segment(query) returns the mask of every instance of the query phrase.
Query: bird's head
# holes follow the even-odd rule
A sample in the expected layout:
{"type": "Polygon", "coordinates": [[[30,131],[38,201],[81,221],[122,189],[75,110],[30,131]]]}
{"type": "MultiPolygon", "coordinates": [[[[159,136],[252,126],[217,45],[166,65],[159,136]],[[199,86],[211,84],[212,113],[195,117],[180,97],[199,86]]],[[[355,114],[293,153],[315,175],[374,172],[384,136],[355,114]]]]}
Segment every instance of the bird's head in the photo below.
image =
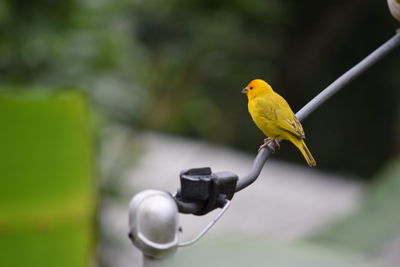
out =
{"type": "Polygon", "coordinates": [[[244,88],[243,88],[241,92],[244,94],[246,94],[249,100],[254,98],[255,97],[262,95],[269,92],[272,92],[272,88],[271,87],[268,83],[263,80],[259,79],[254,79],[244,88]]]}

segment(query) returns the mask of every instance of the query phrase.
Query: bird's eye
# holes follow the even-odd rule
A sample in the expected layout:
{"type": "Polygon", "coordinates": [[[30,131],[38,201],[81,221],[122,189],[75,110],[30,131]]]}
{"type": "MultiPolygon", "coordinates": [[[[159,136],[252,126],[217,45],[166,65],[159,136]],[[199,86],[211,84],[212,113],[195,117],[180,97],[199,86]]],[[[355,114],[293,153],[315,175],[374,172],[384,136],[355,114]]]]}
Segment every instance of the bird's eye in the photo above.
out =
{"type": "Polygon", "coordinates": [[[250,87],[250,90],[254,88],[252,87],[250,87]]]}

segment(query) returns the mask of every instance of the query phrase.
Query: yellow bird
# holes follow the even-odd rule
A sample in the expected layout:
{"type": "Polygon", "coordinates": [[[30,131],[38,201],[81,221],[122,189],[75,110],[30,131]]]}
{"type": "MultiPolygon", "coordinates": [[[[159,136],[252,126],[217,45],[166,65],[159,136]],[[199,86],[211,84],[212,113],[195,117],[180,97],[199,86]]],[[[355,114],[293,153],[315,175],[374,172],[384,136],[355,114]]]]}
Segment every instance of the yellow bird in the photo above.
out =
{"type": "Polygon", "coordinates": [[[271,86],[263,80],[259,79],[254,79],[241,91],[248,96],[248,110],[253,120],[257,126],[268,138],[264,139],[264,144],[259,148],[261,149],[267,146],[274,141],[279,149],[279,144],[275,140],[288,140],[296,146],[300,151],[310,167],[315,166],[316,162],[304,141],[305,137],[304,131],[301,124],[292,111],[285,99],[278,94],[274,92],[271,86]]]}

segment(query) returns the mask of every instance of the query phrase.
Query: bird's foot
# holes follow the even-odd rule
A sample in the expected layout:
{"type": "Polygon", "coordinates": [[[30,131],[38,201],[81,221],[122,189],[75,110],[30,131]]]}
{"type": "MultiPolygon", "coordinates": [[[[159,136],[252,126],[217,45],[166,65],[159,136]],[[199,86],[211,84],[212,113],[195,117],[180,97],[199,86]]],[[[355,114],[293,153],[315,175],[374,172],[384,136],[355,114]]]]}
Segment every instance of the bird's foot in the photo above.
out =
{"type": "Polygon", "coordinates": [[[271,151],[273,153],[275,153],[275,151],[280,149],[280,145],[278,141],[272,138],[265,138],[264,140],[264,144],[261,145],[258,150],[259,151],[264,148],[268,147],[271,151]]]}

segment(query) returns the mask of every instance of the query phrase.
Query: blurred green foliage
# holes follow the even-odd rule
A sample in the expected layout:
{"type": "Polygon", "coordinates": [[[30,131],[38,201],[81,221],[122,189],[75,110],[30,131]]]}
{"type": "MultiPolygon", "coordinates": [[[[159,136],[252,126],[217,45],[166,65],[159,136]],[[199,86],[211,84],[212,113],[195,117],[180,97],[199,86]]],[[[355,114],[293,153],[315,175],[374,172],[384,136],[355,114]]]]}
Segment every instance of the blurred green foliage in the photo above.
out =
{"type": "Polygon", "coordinates": [[[82,93],[75,91],[52,93],[38,91],[21,94],[11,93],[0,95],[0,121],[2,126],[0,135],[0,266],[15,267],[30,266],[34,267],[59,266],[71,267],[88,266],[93,256],[95,229],[96,187],[93,178],[93,154],[88,121],[88,109],[85,97],[82,93]]]}
{"type": "MultiPolygon", "coordinates": [[[[93,103],[105,115],[109,122],[122,124],[137,129],[145,128],[204,139],[255,152],[263,137],[247,115],[246,100],[239,90],[252,78],[264,78],[287,99],[295,111],[341,74],[390,37],[398,25],[389,14],[385,1],[319,1],[237,0],[233,1],[157,0],[142,1],[114,0],[90,1],[69,0],[58,2],[47,0],[26,1],[18,0],[3,0],[0,5],[0,61],[1,83],[8,84],[60,87],[71,85],[87,88],[93,103]]],[[[399,152],[399,86],[400,53],[393,53],[326,104],[304,123],[308,139],[307,143],[315,156],[320,167],[368,176],[378,169],[385,161],[399,152]]],[[[301,158],[292,146],[284,145],[277,156],[303,163],[301,158]]]]}
{"type": "Polygon", "coordinates": [[[384,250],[386,245],[398,238],[400,223],[400,214],[398,211],[398,203],[400,203],[400,160],[399,158],[386,165],[374,178],[375,182],[371,185],[370,190],[360,210],[341,221],[333,224],[328,230],[312,237],[311,240],[315,241],[322,245],[349,249],[355,251],[361,252],[367,255],[377,255],[379,251],[384,250]]]}
{"type": "MultiPolygon", "coordinates": [[[[295,112],[327,85],[393,35],[399,25],[389,14],[385,1],[342,0],[338,1],[222,0],[218,1],[172,0],[61,0],[2,0],[0,6],[0,91],[13,91],[0,96],[0,178],[0,266],[86,266],[93,235],[94,187],[90,178],[92,174],[90,142],[86,119],[86,104],[79,93],[64,93],[65,88],[71,86],[85,88],[90,101],[106,123],[134,129],[149,129],[198,138],[233,146],[255,153],[263,137],[247,115],[246,99],[239,92],[252,78],[265,78],[291,105],[295,112]],[[44,87],[59,91],[60,95],[41,92],[44,87]],[[16,97],[15,91],[34,91],[16,97]]],[[[400,151],[400,74],[400,53],[396,51],[350,85],[304,122],[308,145],[318,161],[319,167],[369,176],[400,151]]],[[[399,169],[394,168],[386,185],[379,185],[362,211],[312,240],[329,245],[345,245],[357,250],[371,251],[389,237],[399,220],[395,208],[399,169]],[[379,220],[390,213],[390,220],[379,220]]],[[[271,259],[286,265],[327,266],[328,261],[334,266],[368,266],[365,262],[329,250],[315,253],[315,248],[305,251],[275,248],[262,241],[238,239],[224,243],[205,243],[208,256],[227,246],[227,259],[237,263],[255,250],[260,263],[265,259],[258,257],[269,251],[271,259]]],[[[304,164],[302,159],[292,146],[284,145],[276,156],[304,164]]],[[[370,177],[385,180],[386,174],[370,177]]],[[[189,251],[181,257],[194,257],[189,251]]],[[[113,188],[106,185],[109,195],[113,188]]]]}

